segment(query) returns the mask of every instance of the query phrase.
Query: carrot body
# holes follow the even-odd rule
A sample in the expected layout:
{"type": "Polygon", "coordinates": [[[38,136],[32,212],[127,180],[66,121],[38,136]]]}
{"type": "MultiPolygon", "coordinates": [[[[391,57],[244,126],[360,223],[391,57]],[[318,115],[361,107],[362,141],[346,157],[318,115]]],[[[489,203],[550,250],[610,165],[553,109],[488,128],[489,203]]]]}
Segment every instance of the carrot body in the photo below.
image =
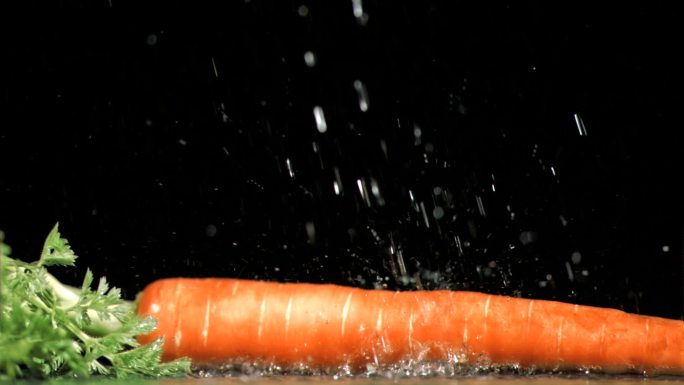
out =
{"type": "Polygon", "coordinates": [[[147,343],[160,336],[165,336],[164,359],[188,356],[197,364],[218,363],[239,360],[261,360],[286,366],[304,364],[313,367],[333,367],[347,364],[361,369],[367,364],[383,365],[405,359],[481,362],[547,369],[592,369],[607,372],[634,372],[684,374],[684,322],[674,320],[630,314],[617,310],[575,305],[550,301],[532,300],[462,291],[428,291],[396,292],[359,289],[333,285],[278,283],[229,279],[178,279],[157,280],[144,290],[139,300],[139,314],[155,316],[159,327],[151,334],[140,338],[140,343],[147,343]]]}

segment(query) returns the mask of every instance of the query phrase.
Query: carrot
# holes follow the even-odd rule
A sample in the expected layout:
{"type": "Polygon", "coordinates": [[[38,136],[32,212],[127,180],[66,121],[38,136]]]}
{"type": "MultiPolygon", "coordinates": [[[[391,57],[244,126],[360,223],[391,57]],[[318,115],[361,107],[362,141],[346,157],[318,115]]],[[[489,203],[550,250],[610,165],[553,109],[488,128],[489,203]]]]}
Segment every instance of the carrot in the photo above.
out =
{"type": "Polygon", "coordinates": [[[146,288],[139,299],[139,314],[155,316],[159,322],[156,331],[140,338],[140,343],[147,343],[160,336],[165,336],[163,359],[168,360],[187,355],[197,364],[258,360],[285,366],[304,364],[310,367],[328,368],[344,365],[362,369],[367,364],[385,365],[405,360],[447,360],[470,363],[489,363],[551,370],[588,369],[611,373],[634,372],[652,374],[684,374],[684,322],[626,313],[618,310],[460,291],[425,291],[397,292],[361,289],[332,285],[279,283],[217,278],[195,279],[174,278],[156,281],[146,288]]]}

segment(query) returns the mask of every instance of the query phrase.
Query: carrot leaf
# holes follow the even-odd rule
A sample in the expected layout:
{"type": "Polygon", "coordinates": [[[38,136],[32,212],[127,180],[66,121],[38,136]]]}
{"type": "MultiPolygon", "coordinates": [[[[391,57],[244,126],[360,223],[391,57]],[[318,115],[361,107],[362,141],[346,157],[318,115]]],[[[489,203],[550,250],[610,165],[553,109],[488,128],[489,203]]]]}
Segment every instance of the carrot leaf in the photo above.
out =
{"type": "Polygon", "coordinates": [[[80,288],[63,285],[47,272],[47,267],[56,265],[73,266],[77,258],[66,239],[62,238],[56,225],[47,237],[39,261],[29,263],[9,257],[11,249],[3,243],[3,235],[0,231],[0,353],[0,379],[72,377],[85,377],[95,374],[119,377],[136,376],[162,376],[181,375],[189,371],[189,361],[184,359],[166,363],[161,363],[162,340],[141,347],[135,336],[150,332],[155,326],[155,319],[137,317],[134,306],[121,298],[120,289],[110,286],[104,277],[99,280],[97,287],[93,288],[94,276],[88,269],[80,288]]]}

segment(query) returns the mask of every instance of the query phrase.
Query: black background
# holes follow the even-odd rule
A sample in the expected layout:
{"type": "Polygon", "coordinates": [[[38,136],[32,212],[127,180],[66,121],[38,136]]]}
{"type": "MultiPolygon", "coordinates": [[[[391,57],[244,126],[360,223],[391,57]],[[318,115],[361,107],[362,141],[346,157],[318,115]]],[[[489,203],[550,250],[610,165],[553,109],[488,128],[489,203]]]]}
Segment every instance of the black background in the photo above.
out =
{"type": "Polygon", "coordinates": [[[81,258],[77,269],[56,269],[56,274],[66,282],[77,284],[87,266],[122,288],[129,299],[153,279],[171,276],[222,276],[289,281],[330,282],[365,287],[466,289],[621,308],[630,311],[681,319],[684,312],[681,140],[682,111],[680,14],[657,3],[602,12],[593,7],[512,2],[486,6],[444,1],[403,3],[363,1],[364,17],[355,18],[352,1],[250,1],[213,11],[213,17],[125,20],[109,14],[101,19],[24,26],[5,36],[0,135],[0,224],[16,258],[36,259],[45,236],[56,221],[81,258]],[[359,80],[367,89],[369,109],[361,112],[354,82],[359,80]],[[319,133],[314,120],[314,105],[323,108],[328,130],[319,133]],[[314,67],[304,63],[307,50],[317,57],[314,67]],[[579,133],[576,115],[585,123],[586,135],[579,133]]]}

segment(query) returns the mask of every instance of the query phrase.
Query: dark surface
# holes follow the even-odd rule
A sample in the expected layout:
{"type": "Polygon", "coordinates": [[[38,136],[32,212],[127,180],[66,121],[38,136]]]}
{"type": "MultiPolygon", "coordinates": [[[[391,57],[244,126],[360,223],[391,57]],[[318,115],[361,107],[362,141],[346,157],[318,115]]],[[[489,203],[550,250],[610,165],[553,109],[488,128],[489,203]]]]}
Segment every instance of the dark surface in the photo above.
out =
{"type": "Polygon", "coordinates": [[[391,2],[363,2],[367,23],[355,19],[351,1],[316,3],[250,1],[220,12],[221,19],[130,22],[96,19],[83,26],[65,22],[21,28],[5,49],[1,102],[7,112],[0,127],[0,224],[17,257],[35,258],[50,227],[57,221],[81,258],[79,269],[57,270],[63,280],[76,284],[87,266],[124,289],[129,298],[154,278],[173,276],[219,276],[336,283],[375,287],[380,281],[390,288],[444,287],[572,301],[676,318],[684,314],[681,142],[681,105],[680,14],[656,4],[603,15],[577,5],[551,10],[542,5],[500,5],[488,9],[435,1],[404,6],[391,2]],[[362,113],[353,81],[366,85],[370,109],[362,113]],[[329,129],[318,133],[312,108],[322,106],[329,129]],[[308,68],[303,58],[308,49],[316,55],[316,65],[308,68]],[[583,119],[587,135],[580,135],[574,113],[583,119]],[[335,169],[339,174],[342,195],[334,194],[335,169]],[[367,200],[360,194],[357,182],[365,185],[367,200]],[[408,279],[402,279],[400,259],[404,262],[408,279]],[[303,3],[309,8],[306,17],[299,14],[303,3]]]}

